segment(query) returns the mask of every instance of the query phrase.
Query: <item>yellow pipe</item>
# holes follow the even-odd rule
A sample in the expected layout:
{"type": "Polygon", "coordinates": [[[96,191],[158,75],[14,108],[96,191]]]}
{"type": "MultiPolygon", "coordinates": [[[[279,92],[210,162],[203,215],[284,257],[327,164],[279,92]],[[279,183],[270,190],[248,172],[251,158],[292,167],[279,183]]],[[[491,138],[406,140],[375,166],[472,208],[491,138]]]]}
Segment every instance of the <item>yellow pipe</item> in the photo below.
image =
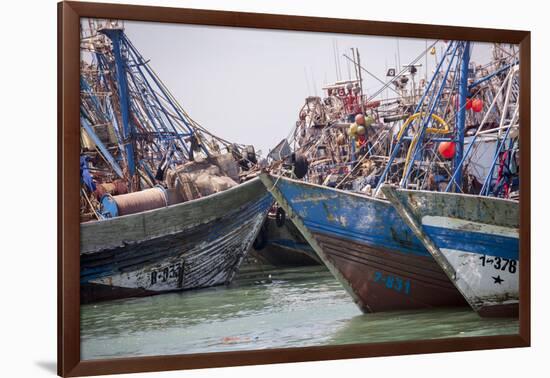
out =
{"type": "MultiPolygon", "coordinates": [[[[433,118],[438,123],[444,127],[442,128],[435,128],[431,127],[426,129],[426,133],[437,134],[446,134],[450,132],[450,128],[444,119],[435,114],[431,114],[431,118],[433,118]]],[[[409,124],[414,120],[427,114],[418,112],[410,116],[402,126],[398,134],[398,140],[400,140],[404,132],[409,124]]],[[[405,163],[405,167],[407,167],[413,150],[414,150],[419,138],[419,133],[417,133],[411,143],[408,150],[405,163]]],[[[402,181],[405,177],[406,169],[403,170],[402,181]]]]}
{"type": "MultiPolygon", "coordinates": [[[[440,124],[444,126],[444,129],[434,128],[427,128],[426,132],[431,133],[441,134],[445,134],[450,132],[448,124],[442,118],[435,114],[431,114],[431,118],[432,118],[440,124]]],[[[420,117],[425,115],[427,113],[416,113],[411,115],[402,126],[398,135],[398,139],[400,139],[405,130],[409,124],[414,120],[420,117]]]]}

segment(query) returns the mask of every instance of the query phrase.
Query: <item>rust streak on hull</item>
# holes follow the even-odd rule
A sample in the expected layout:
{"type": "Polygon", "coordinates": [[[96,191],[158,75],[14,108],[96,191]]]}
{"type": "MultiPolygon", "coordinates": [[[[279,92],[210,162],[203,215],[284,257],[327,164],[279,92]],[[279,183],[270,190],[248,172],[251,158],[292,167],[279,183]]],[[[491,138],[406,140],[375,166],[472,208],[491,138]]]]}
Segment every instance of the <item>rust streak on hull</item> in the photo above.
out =
{"type": "Polygon", "coordinates": [[[443,307],[466,306],[466,302],[432,258],[405,254],[339,239],[326,235],[314,234],[320,245],[330,261],[346,280],[359,299],[359,305],[364,312],[377,312],[436,307],[443,307]]]}

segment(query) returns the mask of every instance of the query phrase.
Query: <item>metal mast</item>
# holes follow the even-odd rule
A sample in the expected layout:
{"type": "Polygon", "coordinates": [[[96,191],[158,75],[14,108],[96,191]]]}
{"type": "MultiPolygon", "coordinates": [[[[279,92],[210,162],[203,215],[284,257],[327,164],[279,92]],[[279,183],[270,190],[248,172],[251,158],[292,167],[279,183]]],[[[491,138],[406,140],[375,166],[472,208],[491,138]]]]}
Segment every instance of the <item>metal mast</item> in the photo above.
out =
{"type": "Polygon", "coordinates": [[[130,114],[130,105],[128,93],[128,85],[126,73],[125,61],[123,60],[121,48],[121,39],[123,35],[123,32],[121,28],[106,28],[99,31],[104,34],[112,41],[113,53],[115,59],[117,80],[118,82],[118,90],[120,105],[120,109],[122,121],[123,139],[122,143],[125,149],[129,175],[132,179],[135,173],[135,165],[133,139],[133,130],[129,120],[130,114]]]}
{"type": "MultiPolygon", "coordinates": [[[[468,71],[470,59],[470,42],[466,41],[463,46],[463,51],[460,69],[460,81],[458,90],[459,98],[458,109],[456,121],[456,151],[454,161],[454,168],[459,167],[461,160],[462,162],[466,117],[466,103],[468,95],[468,71]]],[[[461,192],[462,174],[462,170],[458,169],[456,173],[456,181],[455,192],[461,192]]]]}

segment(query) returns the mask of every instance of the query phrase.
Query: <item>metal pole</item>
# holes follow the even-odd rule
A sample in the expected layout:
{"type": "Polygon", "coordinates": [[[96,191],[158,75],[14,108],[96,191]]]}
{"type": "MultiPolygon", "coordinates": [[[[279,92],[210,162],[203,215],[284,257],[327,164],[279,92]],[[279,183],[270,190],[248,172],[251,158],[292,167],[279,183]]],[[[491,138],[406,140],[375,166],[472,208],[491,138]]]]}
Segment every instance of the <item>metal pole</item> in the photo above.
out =
{"type": "Polygon", "coordinates": [[[96,146],[104,157],[109,163],[115,172],[120,178],[124,179],[123,171],[117,163],[115,158],[111,154],[105,145],[101,141],[94,131],[87,119],[81,115],[80,118],[81,124],[90,138],[92,139],[96,146]]]}
{"type": "MultiPolygon", "coordinates": [[[[376,187],[374,194],[375,198],[377,196],[384,181],[391,167],[393,161],[396,157],[400,149],[403,136],[405,136],[410,125],[409,124],[403,134],[401,139],[397,141],[395,146],[387,163],[376,187]]],[[[451,51],[451,46],[454,46],[453,42],[450,42],[448,45],[444,54],[436,68],[434,73],[424,92],[424,93],[417,105],[414,113],[417,113],[421,109],[422,105],[432,86],[445,60],[446,55],[451,51]]],[[[453,57],[456,53],[456,45],[453,52],[453,57]]]]}
{"type": "Polygon", "coordinates": [[[498,98],[508,83],[509,86],[509,82],[512,75],[512,71],[510,71],[502,84],[495,95],[482,121],[478,127],[478,129],[476,133],[473,137],[467,149],[459,163],[455,166],[453,174],[444,192],[449,192],[449,191],[456,181],[457,172],[460,172],[462,166],[467,157],[474,146],[478,136],[485,134],[488,132],[494,132],[494,129],[483,131],[482,130],[491,112],[494,108],[497,102],[498,98]]]}
{"type": "Polygon", "coordinates": [[[359,78],[360,90],[361,111],[362,114],[365,114],[365,106],[363,96],[364,96],[363,87],[363,81],[361,73],[361,68],[360,55],[358,49],[359,48],[356,48],[357,62],[359,78]]]}
{"type": "MultiPolygon", "coordinates": [[[[430,111],[427,117],[425,118],[421,116],[419,121],[422,125],[417,141],[416,145],[414,147],[414,151],[411,155],[412,159],[410,160],[408,164],[405,168],[405,172],[401,183],[401,187],[406,188],[408,183],[408,179],[417,156],[421,149],[422,144],[426,129],[431,121],[431,118],[435,111],[435,110],[439,103],[439,100],[443,92],[449,74],[456,56],[457,56],[458,44],[454,50],[453,54],[443,77],[441,81],[441,84],[435,95],[430,99],[429,104],[431,104],[430,111]]],[[[434,93],[436,88],[434,87],[434,93]]]]}
{"type": "MultiPolygon", "coordinates": [[[[462,161],[463,153],[464,140],[466,117],[466,104],[468,93],[468,71],[470,59],[470,42],[466,41],[463,46],[464,48],[460,70],[459,97],[459,110],[457,116],[456,127],[457,131],[456,136],[456,151],[454,161],[454,167],[460,167],[460,162],[462,161]]],[[[455,191],[458,192],[461,190],[460,186],[462,182],[462,173],[460,169],[456,174],[456,182],[455,191]]]]}
{"type": "Polygon", "coordinates": [[[133,136],[132,127],[129,118],[129,106],[128,87],[125,63],[122,56],[121,47],[122,29],[104,29],[100,31],[112,40],[113,48],[113,52],[115,59],[119,98],[123,127],[123,139],[122,143],[125,147],[127,158],[128,171],[131,178],[135,173],[134,151],[132,138],[133,136]]]}
{"type": "Polygon", "coordinates": [[[519,107],[516,107],[508,129],[507,130],[504,136],[504,139],[500,140],[497,145],[492,163],[488,174],[486,177],[479,195],[489,195],[489,190],[490,190],[494,172],[494,170],[497,164],[503,147],[505,143],[509,136],[509,134],[513,127],[515,123],[519,113],[518,114],[519,107]]]}

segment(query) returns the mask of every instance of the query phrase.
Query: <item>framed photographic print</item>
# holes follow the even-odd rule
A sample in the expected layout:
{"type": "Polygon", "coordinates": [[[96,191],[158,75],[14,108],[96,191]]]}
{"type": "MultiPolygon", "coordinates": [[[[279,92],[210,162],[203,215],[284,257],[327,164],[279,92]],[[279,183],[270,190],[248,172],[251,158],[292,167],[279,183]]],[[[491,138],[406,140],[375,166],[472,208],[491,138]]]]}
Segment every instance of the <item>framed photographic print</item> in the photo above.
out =
{"type": "Polygon", "coordinates": [[[59,2],[58,124],[59,210],[58,375],[67,376],[90,375],[530,346],[530,32],[520,31],[107,4],[59,2]]]}

